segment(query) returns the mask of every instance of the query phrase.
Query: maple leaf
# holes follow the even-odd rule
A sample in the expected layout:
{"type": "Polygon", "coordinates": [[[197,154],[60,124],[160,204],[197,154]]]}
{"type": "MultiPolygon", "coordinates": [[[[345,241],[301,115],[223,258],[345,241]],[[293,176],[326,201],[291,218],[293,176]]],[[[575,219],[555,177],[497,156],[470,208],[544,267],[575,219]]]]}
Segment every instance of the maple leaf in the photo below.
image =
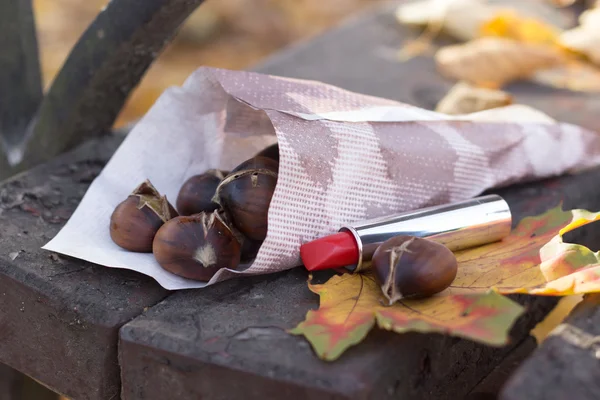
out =
{"type": "Polygon", "coordinates": [[[521,306],[509,299],[491,290],[484,294],[457,294],[449,296],[435,296],[421,300],[402,300],[391,306],[386,306],[380,288],[372,276],[368,274],[346,274],[334,276],[323,284],[312,284],[309,277],[309,289],[320,296],[320,308],[316,311],[309,311],[305,320],[289,333],[304,335],[311,343],[315,351],[320,358],[330,361],[337,359],[347,348],[363,340],[376,323],[380,328],[400,333],[409,331],[426,332],[438,332],[481,341],[495,345],[502,345],[508,342],[508,331],[513,322],[524,311],[521,306]]]}
{"type": "Polygon", "coordinates": [[[581,210],[563,211],[560,205],[539,216],[524,218],[507,238],[498,242],[455,253],[459,264],[457,277],[449,288],[434,296],[424,299],[402,300],[389,307],[385,305],[381,289],[369,273],[336,275],[324,284],[309,283],[309,289],[320,296],[320,309],[308,312],[305,320],[289,332],[307,337],[319,357],[326,360],[335,360],[348,348],[360,342],[376,324],[380,328],[400,333],[409,331],[444,333],[498,346],[507,344],[509,330],[523,310],[521,306],[501,294],[522,293],[541,295],[565,295],[600,292],[600,252],[595,253],[584,246],[563,242],[562,235],[579,227],[600,219],[600,214],[581,210]]]}
{"type": "Polygon", "coordinates": [[[524,218],[513,232],[502,241],[455,253],[459,264],[457,276],[451,287],[474,292],[494,288],[501,293],[523,293],[553,295],[581,294],[600,291],[600,255],[581,245],[563,242],[562,235],[579,227],[600,219],[600,213],[594,213],[584,210],[563,211],[560,205],[539,216],[524,218]]]}
{"type": "Polygon", "coordinates": [[[446,77],[465,81],[478,86],[493,88],[498,88],[512,81],[530,77],[536,70],[554,67],[563,63],[564,58],[561,52],[553,47],[532,43],[528,43],[500,37],[483,37],[463,44],[445,46],[435,53],[435,61],[439,72],[446,77]]]}
{"type": "Polygon", "coordinates": [[[572,60],[567,63],[553,68],[545,69],[536,71],[532,77],[532,81],[548,86],[561,89],[567,89],[572,91],[587,92],[600,92],[600,69],[591,64],[576,60],[572,60]]]}

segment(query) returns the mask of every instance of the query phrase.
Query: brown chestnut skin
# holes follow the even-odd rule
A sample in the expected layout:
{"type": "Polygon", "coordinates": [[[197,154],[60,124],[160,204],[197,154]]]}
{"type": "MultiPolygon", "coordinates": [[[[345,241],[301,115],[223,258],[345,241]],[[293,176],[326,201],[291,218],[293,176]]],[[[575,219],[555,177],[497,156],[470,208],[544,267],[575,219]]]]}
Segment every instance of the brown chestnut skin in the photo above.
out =
{"type": "Polygon", "coordinates": [[[372,259],[371,266],[376,280],[381,287],[384,294],[391,304],[403,298],[421,298],[431,296],[448,288],[456,277],[458,266],[455,256],[448,248],[441,244],[428,239],[402,235],[394,237],[381,244],[375,252],[372,259]]]}
{"type": "Polygon", "coordinates": [[[214,200],[218,202],[226,213],[236,229],[249,239],[256,241],[263,241],[266,237],[268,225],[268,211],[277,181],[278,162],[265,157],[256,157],[243,163],[232,171],[218,186],[214,200]]]}
{"type": "Polygon", "coordinates": [[[260,241],[252,240],[247,238],[243,238],[242,242],[241,253],[241,258],[240,263],[248,263],[255,259],[261,246],[264,241],[260,241]]]}
{"type": "Polygon", "coordinates": [[[110,223],[110,234],[111,238],[116,244],[125,249],[134,252],[151,252],[153,240],[156,233],[163,224],[172,218],[178,215],[174,208],[167,200],[165,196],[160,196],[159,192],[155,189],[148,180],[141,184],[122,202],[116,207],[111,216],[110,223]]]}
{"type": "Polygon", "coordinates": [[[265,157],[270,158],[278,162],[279,162],[280,158],[279,157],[279,148],[278,143],[276,143],[272,145],[267,147],[255,155],[260,157],[261,156],[265,157]]]}
{"type": "Polygon", "coordinates": [[[216,272],[223,268],[236,269],[240,263],[241,247],[236,237],[217,211],[210,213],[201,213],[188,216],[180,216],[172,219],[163,225],[158,231],[154,239],[153,246],[154,257],[162,268],[170,272],[185,278],[202,281],[209,281],[216,272]]]}
{"type": "Polygon", "coordinates": [[[237,172],[248,170],[257,170],[264,169],[269,170],[275,173],[279,172],[278,171],[279,163],[275,160],[271,158],[263,156],[256,156],[243,162],[233,169],[228,175],[229,176],[237,172]]]}
{"type": "Polygon", "coordinates": [[[192,176],[181,186],[176,202],[176,207],[180,215],[186,216],[202,212],[211,212],[219,208],[218,204],[212,201],[214,195],[219,184],[228,173],[223,171],[213,169],[201,174],[192,176]]]}

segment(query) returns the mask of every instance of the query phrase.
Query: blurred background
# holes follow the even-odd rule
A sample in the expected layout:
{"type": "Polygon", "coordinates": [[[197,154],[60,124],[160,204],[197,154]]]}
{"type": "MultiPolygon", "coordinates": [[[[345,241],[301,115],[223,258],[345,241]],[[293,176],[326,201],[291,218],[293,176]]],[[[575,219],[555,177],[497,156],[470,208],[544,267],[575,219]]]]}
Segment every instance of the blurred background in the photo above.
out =
{"type": "MultiPolygon", "coordinates": [[[[319,33],[354,13],[381,2],[379,0],[207,0],[186,22],[177,38],[153,65],[119,116],[116,126],[121,126],[142,116],[166,87],[181,84],[189,74],[201,65],[234,69],[244,69],[286,45],[319,33]]],[[[76,41],[108,1],[104,0],[33,0],[38,36],[44,83],[47,87],[61,66],[76,41]]]]}

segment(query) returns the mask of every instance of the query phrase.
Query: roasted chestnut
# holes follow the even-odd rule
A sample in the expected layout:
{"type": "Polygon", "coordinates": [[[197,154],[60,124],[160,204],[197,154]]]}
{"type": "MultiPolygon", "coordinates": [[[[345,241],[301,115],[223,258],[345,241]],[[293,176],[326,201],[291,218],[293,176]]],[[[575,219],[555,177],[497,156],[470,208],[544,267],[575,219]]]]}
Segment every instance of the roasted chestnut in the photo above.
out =
{"type": "Polygon", "coordinates": [[[181,216],[174,218],[163,225],[158,231],[154,239],[153,246],[154,257],[162,268],[177,275],[193,280],[208,281],[219,270],[223,268],[235,269],[239,265],[241,253],[241,246],[234,234],[222,217],[218,209],[210,213],[203,212],[189,216],[181,216]]]}
{"type": "Polygon", "coordinates": [[[110,234],[111,238],[116,244],[125,249],[135,252],[151,252],[153,239],[156,233],[163,224],[178,215],[172,205],[167,201],[166,196],[161,196],[148,179],[141,184],[122,202],[116,207],[111,216],[110,223],[110,234]]]}
{"type": "Polygon", "coordinates": [[[279,162],[279,148],[278,143],[276,143],[272,145],[267,147],[255,155],[258,156],[262,156],[270,158],[278,162],[279,162]]]}
{"type": "Polygon", "coordinates": [[[216,169],[211,169],[202,174],[192,176],[181,186],[176,202],[176,206],[180,215],[190,215],[202,212],[211,212],[217,209],[219,205],[211,200],[214,195],[219,184],[227,173],[216,169]]]}
{"type": "Polygon", "coordinates": [[[240,263],[248,263],[255,259],[261,246],[263,241],[252,240],[244,237],[241,241],[241,256],[240,263]]]}
{"type": "Polygon", "coordinates": [[[261,241],[265,239],[267,233],[268,217],[268,211],[277,181],[278,162],[266,157],[254,157],[235,168],[218,186],[213,201],[217,202],[224,210],[235,227],[246,237],[255,241],[261,241]]]}
{"type": "Polygon", "coordinates": [[[401,299],[410,297],[415,298],[427,297],[440,292],[450,286],[456,276],[458,265],[455,256],[448,248],[441,244],[428,239],[411,236],[396,236],[382,243],[375,252],[372,259],[371,266],[376,280],[381,287],[384,294],[391,304],[401,299]]]}
{"type": "Polygon", "coordinates": [[[279,173],[278,172],[279,163],[271,158],[263,156],[256,156],[243,162],[233,169],[228,175],[229,176],[233,175],[234,173],[249,170],[257,170],[264,169],[269,170],[275,173],[279,173]]]}

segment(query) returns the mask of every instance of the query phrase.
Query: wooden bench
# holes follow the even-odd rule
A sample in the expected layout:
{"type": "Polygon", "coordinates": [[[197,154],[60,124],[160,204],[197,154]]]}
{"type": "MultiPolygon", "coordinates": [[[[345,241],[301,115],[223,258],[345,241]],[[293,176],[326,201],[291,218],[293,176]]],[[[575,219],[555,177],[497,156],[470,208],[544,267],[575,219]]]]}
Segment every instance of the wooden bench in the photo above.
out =
{"type": "MultiPolygon", "coordinates": [[[[79,131],[88,141],[44,164],[47,154],[29,158],[12,171],[28,170],[5,181],[0,187],[0,222],[4,228],[0,234],[0,361],[32,377],[72,399],[155,399],[178,398],[238,399],[280,398],[341,399],[456,399],[478,395],[495,396],[511,369],[534,349],[529,331],[552,309],[558,299],[547,297],[512,296],[528,308],[511,332],[512,344],[500,349],[437,334],[395,334],[376,330],[334,363],[319,361],[303,338],[286,334],[284,330],[296,325],[319,301],[306,287],[307,272],[300,268],[277,274],[225,282],[210,288],[170,293],[145,276],[128,271],[106,268],[39,249],[64,225],[91,182],[121,142],[123,133],[98,134],[98,128],[107,129],[116,113],[98,93],[124,101],[124,94],[104,88],[96,79],[109,79],[115,71],[105,66],[82,74],[75,80],[71,95],[63,103],[48,101],[44,107],[57,110],[74,102],[83,108],[72,114],[62,110],[63,119],[46,114],[68,132],[69,140],[56,144],[52,151],[59,154],[80,142],[79,131]],[[94,94],[102,98],[87,126],[81,117],[94,94]]],[[[418,57],[402,64],[381,55],[381,48],[395,48],[414,33],[397,25],[392,16],[393,7],[385,6],[360,16],[314,39],[282,51],[255,67],[256,71],[292,77],[316,79],[359,92],[398,100],[431,109],[453,84],[439,77],[430,58],[418,57]]],[[[600,210],[600,168],[585,173],[496,190],[507,199],[517,222],[524,217],[541,213],[563,201],[565,207],[600,210]]],[[[598,97],[552,90],[521,83],[511,88],[519,101],[539,108],[558,119],[596,129],[600,104],[598,97]]],[[[144,26],[122,41],[144,54],[165,38],[175,23],[200,3],[180,0],[149,0],[130,24],[144,26]],[[174,10],[168,27],[165,18],[167,8],[174,10]]],[[[124,10],[134,14],[134,7],[114,0],[86,36],[124,10]]],[[[521,395],[522,380],[515,376],[503,395],[508,399],[553,398],[521,395]]],[[[591,244],[600,242],[600,231],[576,230],[568,240],[591,244]]],[[[61,132],[56,127],[37,130],[31,149],[61,132]]],[[[152,60],[148,57],[133,65],[128,88],[137,80],[152,60]]],[[[75,70],[81,53],[74,52],[65,68],[75,70]]],[[[118,35],[127,26],[122,17],[112,23],[118,35]]],[[[540,373],[526,362],[519,374],[540,373]]],[[[553,337],[532,356],[542,358],[553,337]]],[[[69,77],[62,72],[57,83],[66,86],[69,77]]],[[[100,51],[118,66],[118,61],[100,51]]]]}

